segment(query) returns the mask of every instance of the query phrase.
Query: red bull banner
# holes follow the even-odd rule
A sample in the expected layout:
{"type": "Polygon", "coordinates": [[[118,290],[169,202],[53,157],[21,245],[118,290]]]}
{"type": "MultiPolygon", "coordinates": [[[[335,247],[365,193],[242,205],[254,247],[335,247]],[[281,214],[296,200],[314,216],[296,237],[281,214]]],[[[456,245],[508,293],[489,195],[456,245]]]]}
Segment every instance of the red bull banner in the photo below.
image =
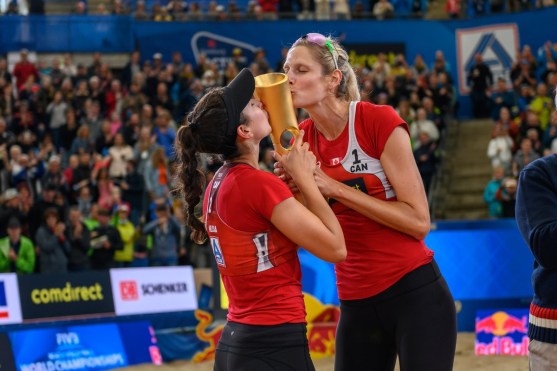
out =
{"type": "Polygon", "coordinates": [[[475,345],[475,355],[497,355],[528,356],[528,317],[529,313],[527,308],[524,309],[504,309],[482,310],[477,312],[475,327],[476,338],[475,345]]]}

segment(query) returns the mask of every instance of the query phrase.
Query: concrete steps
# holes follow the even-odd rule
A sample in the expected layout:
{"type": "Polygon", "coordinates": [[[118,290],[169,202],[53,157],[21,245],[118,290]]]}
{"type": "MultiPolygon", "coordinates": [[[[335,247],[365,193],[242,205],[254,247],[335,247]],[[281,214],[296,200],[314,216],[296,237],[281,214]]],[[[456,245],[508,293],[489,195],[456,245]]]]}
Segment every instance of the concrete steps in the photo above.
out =
{"type": "Polygon", "coordinates": [[[442,183],[437,190],[438,194],[433,210],[435,219],[458,220],[488,219],[487,205],[483,202],[483,191],[492,174],[491,164],[486,154],[493,123],[489,120],[471,120],[453,124],[447,135],[447,145],[444,150],[443,159],[445,165],[440,176],[442,183]]]}

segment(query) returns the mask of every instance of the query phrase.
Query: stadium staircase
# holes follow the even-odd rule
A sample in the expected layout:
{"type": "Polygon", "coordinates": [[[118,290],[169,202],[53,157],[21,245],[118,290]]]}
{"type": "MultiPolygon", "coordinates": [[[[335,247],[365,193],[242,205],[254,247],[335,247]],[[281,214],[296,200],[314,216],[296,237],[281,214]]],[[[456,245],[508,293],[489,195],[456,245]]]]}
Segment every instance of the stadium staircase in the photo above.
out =
{"type": "Polygon", "coordinates": [[[490,162],[486,154],[492,128],[492,120],[471,120],[462,122],[454,121],[448,124],[443,145],[440,150],[441,164],[431,189],[429,198],[432,220],[475,220],[488,218],[488,209],[483,200],[483,191],[486,185],[491,178],[492,171],[490,162]]]}

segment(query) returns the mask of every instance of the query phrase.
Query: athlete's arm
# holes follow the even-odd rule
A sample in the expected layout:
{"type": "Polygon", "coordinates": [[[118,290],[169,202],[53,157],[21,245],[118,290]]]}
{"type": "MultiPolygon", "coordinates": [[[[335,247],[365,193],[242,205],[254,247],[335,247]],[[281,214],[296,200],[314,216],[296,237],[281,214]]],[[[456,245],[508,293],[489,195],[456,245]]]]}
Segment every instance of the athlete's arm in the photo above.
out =
{"type": "Polygon", "coordinates": [[[313,174],[316,168],[314,155],[309,151],[307,143],[302,145],[302,135],[298,135],[289,153],[284,156],[277,156],[292,176],[305,200],[306,207],[293,198],[286,199],[275,206],[271,216],[271,222],[286,236],[298,245],[303,247],[311,253],[324,260],[331,262],[340,262],[346,258],[346,249],[343,232],[336,217],[319,190],[315,181],[313,174]]]}
{"type": "Polygon", "coordinates": [[[414,159],[408,134],[403,128],[399,126],[393,130],[386,143],[380,159],[383,168],[388,179],[396,193],[397,201],[386,201],[375,198],[335,180],[327,176],[319,168],[316,174],[316,181],[323,195],[333,198],[350,208],[377,222],[419,239],[425,238],[430,228],[430,218],[428,205],[423,183],[414,159]]]}

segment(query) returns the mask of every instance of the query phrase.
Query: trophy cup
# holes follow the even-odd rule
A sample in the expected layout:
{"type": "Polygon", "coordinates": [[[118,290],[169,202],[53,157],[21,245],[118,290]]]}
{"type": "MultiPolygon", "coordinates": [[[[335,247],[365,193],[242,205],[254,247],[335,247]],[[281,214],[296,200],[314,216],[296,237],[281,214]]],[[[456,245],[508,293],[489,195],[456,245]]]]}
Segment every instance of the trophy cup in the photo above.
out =
{"type": "Polygon", "coordinates": [[[255,77],[255,95],[264,105],[269,115],[269,122],[272,129],[271,138],[275,151],[281,155],[286,153],[291,147],[292,138],[299,133],[297,121],[293,105],[287,76],[282,73],[269,73],[261,75],[255,77]]]}

